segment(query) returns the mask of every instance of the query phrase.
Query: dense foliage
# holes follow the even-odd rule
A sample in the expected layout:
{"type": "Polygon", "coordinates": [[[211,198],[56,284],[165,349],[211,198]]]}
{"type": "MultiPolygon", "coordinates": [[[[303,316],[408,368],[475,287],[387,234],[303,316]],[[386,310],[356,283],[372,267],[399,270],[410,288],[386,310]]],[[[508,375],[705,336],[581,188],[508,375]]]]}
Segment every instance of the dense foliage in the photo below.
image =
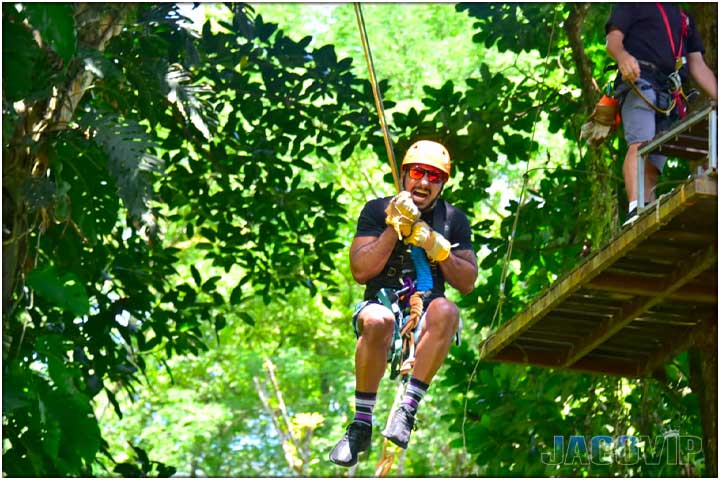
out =
{"type": "MultiPolygon", "coordinates": [[[[197,34],[173,4],[3,4],[3,474],[10,476],[285,476],[338,476],[346,473],[324,460],[351,415],[353,337],[347,322],[361,291],[349,274],[345,258],[360,205],[373,195],[392,192],[370,87],[359,62],[337,52],[357,52],[351,5],[336,6],[328,18],[339,23],[324,45],[301,33],[302,5],[283,13],[288,25],[265,21],[262,6],[220,5],[197,34]]],[[[703,457],[684,456],[675,463],[649,448],[657,463],[587,462],[587,456],[563,466],[543,461],[557,435],[701,434],[696,396],[691,393],[685,356],[667,366],[664,379],[627,380],[477,362],[477,342],[489,331],[510,317],[617,228],[617,210],[625,207],[617,157],[623,142],[589,153],[576,139],[595,96],[582,71],[604,83],[603,25],[611,7],[603,4],[470,4],[417,7],[391,6],[383,20],[414,32],[405,39],[397,29],[373,41],[373,48],[398,55],[424,42],[473,28],[465,51],[453,43],[458,69],[393,66],[379,72],[399,156],[415,138],[441,139],[452,153],[455,176],[443,195],[472,214],[476,250],[481,253],[481,280],[473,293],[459,300],[465,322],[465,343],[454,350],[419,417],[420,427],[397,472],[417,476],[700,475],[703,457]],[[437,7],[447,28],[428,28],[437,7]],[[509,203],[497,191],[497,180],[512,192],[509,203]],[[581,45],[572,28],[583,30],[581,45]]],[[[356,473],[370,475],[381,445],[376,437],[370,458],[356,473]]],[[[395,388],[387,381],[380,402],[389,408],[395,388]]],[[[667,172],[668,177],[684,175],[682,165],[667,172]]]]}

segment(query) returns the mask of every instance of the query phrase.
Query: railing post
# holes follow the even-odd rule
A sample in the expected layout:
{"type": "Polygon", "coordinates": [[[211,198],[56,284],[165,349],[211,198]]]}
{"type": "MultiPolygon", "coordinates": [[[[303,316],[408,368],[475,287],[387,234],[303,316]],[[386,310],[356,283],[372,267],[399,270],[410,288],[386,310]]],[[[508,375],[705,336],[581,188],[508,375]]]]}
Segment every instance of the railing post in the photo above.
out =
{"type": "Polygon", "coordinates": [[[645,160],[646,156],[640,152],[639,148],[637,158],[637,202],[638,214],[644,208],[645,204],[645,184],[644,180],[645,170],[645,160]]]}
{"type": "Polygon", "coordinates": [[[718,163],[718,154],[717,133],[718,135],[717,126],[717,111],[714,107],[709,114],[709,134],[708,141],[709,139],[708,152],[708,166],[713,172],[717,173],[718,163]]]}

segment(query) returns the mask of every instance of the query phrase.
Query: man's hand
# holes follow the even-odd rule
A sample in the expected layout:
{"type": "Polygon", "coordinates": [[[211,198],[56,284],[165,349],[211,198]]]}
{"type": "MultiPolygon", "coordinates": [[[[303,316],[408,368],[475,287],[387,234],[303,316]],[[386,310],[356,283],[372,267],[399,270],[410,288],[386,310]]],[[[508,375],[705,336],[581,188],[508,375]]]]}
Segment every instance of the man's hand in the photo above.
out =
{"type": "Polygon", "coordinates": [[[626,55],[621,55],[618,61],[618,68],[621,74],[623,80],[627,82],[632,83],[640,77],[640,67],[638,62],[636,58],[630,54],[626,52],[626,55]]]}
{"type": "Polygon", "coordinates": [[[405,239],[405,243],[417,246],[423,248],[431,261],[440,262],[446,260],[449,255],[451,247],[450,242],[440,234],[432,229],[427,223],[421,220],[416,223],[412,228],[411,234],[405,239]]]}
{"type": "Polygon", "coordinates": [[[414,203],[409,192],[403,191],[391,199],[385,211],[386,215],[386,223],[394,228],[397,234],[399,239],[403,239],[411,234],[413,225],[416,223],[420,216],[420,211],[414,203]]]}
{"type": "Polygon", "coordinates": [[[606,35],[606,47],[609,54],[617,61],[619,71],[623,80],[632,83],[639,77],[641,72],[639,64],[636,58],[627,51],[624,47],[624,33],[615,27],[611,27],[611,31],[606,35]]]}

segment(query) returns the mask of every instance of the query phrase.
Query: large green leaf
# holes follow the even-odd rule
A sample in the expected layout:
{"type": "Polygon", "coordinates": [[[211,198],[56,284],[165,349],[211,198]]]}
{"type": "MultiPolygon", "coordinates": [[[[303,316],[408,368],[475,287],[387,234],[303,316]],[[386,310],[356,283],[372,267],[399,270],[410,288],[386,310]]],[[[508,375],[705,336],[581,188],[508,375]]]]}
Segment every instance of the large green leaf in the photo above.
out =
{"type": "Polygon", "coordinates": [[[41,39],[49,44],[54,51],[63,59],[66,66],[74,55],[77,47],[77,42],[75,25],[74,20],[74,9],[71,4],[55,3],[27,3],[23,6],[27,11],[30,22],[33,27],[39,31],[41,39]]]}
{"type": "MultiPolygon", "coordinates": [[[[5,8],[10,9],[10,4],[3,4],[2,63],[3,90],[6,97],[9,101],[17,101],[35,95],[49,87],[50,73],[46,70],[48,62],[37,44],[33,39],[30,31],[17,22],[10,22],[5,8]]],[[[11,13],[12,16],[18,13],[11,13]]]]}
{"type": "Polygon", "coordinates": [[[89,310],[89,301],[87,293],[84,286],[76,275],[70,272],[62,273],[54,265],[47,265],[36,269],[29,273],[27,277],[27,285],[31,288],[39,295],[58,307],[71,313],[77,317],[87,314],[89,310]]]}

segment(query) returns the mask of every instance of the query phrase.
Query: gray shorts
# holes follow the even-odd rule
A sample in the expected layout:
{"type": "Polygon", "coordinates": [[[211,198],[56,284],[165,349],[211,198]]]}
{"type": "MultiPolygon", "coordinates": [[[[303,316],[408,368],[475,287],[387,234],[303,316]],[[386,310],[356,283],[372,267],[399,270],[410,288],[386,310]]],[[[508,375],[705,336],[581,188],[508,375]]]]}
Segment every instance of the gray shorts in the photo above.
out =
{"type": "MultiPolygon", "coordinates": [[[[383,303],[369,300],[364,300],[358,303],[357,302],[352,318],[352,325],[357,339],[360,335],[357,323],[358,317],[361,311],[369,304],[374,303],[381,305],[383,303]]],[[[415,342],[418,343],[420,334],[426,315],[426,309],[422,315],[414,331],[415,342]]],[[[459,346],[461,344],[462,318],[460,318],[458,328],[454,336],[455,344],[459,346]]]]}
{"type": "MultiPolygon", "coordinates": [[[[649,141],[658,133],[669,128],[672,122],[672,117],[666,117],[656,112],[625,83],[617,92],[629,91],[622,104],[621,113],[624,129],[625,140],[629,145],[649,141]]],[[[648,100],[657,104],[657,93],[650,83],[640,77],[635,83],[648,100]]],[[[649,154],[649,160],[661,173],[667,158],[665,155],[649,154]]]]}
{"type": "MultiPolygon", "coordinates": [[[[352,325],[357,339],[360,335],[357,323],[358,317],[361,311],[369,304],[374,303],[381,305],[383,303],[367,300],[363,300],[356,305],[355,310],[352,317],[352,325]]],[[[426,316],[426,311],[424,311],[414,331],[415,341],[417,342],[419,339],[420,332],[426,316]]]]}

